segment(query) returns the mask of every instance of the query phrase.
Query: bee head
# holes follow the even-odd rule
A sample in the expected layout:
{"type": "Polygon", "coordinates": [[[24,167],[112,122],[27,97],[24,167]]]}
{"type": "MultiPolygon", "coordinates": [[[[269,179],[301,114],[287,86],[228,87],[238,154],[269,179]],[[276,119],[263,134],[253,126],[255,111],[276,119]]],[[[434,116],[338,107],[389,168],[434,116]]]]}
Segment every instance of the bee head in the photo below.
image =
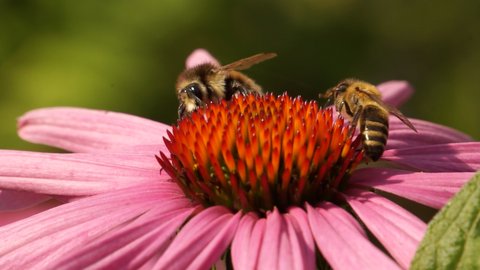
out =
{"type": "Polygon", "coordinates": [[[335,93],[335,95],[341,94],[345,92],[351,84],[347,82],[343,81],[333,88],[333,90],[335,93]]]}
{"type": "Polygon", "coordinates": [[[180,90],[179,93],[179,97],[186,97],[196,99],[194,98],[201,99],[202,95],[201,88],[199,84],[199,83],[194,82],[189,84],[185,87],[180,90]]]}
{"type": "Polygon", "coordinates": [[[180,103],[178,110],[179,117],[181,118],[195,110],[199,107],[203,106],[204,102],[202,100],[202,92],[200,84],[196,82],[193,82],[182,88],[178,92],[177,96],[180,103]]]}
{"type": "Polygon", "coordinates": [[[346,82],[342,82],[337,85],[336,86],[329,89],[323,94],[319,94],[319,97],[327,99],[327,101],[325,105],[324,106],[326,107],[332,105],[334,100],[336,100],[338,95],[344,93],[348,87],[349,86],[346,82]]]}

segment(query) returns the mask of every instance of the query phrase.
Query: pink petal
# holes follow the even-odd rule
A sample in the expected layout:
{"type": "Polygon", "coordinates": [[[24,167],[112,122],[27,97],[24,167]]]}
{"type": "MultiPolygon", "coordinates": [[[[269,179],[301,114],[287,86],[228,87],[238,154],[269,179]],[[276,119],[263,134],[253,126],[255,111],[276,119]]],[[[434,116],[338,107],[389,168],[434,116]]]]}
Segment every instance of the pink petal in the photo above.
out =
{"type": "Polygon", "coordinates": [[[217,262],[230,244],[232,240],[241,217],[241,211],[234,215],[227,209],[221,206],[213,206],[202,211],[193,218],[184,226],[154,267],[156,269],[207,269],[217,262]]]}
{"type": "Polygon", "coordinates": [[[471,142],[469,143],[455,143],[435,145],[431,145],[400,149],[394,149],[385,151],[382,157],[383,159],[407,166],[419,170],[438,172],[472,172],[480,170],[480,142],[471,142]]]}
{"type": "Polygon", "coordinates": [[[120,229],[107,234],[102,238],[87,245],[79,248],[70,253],[59,261],[47,267],[51,269],[84,269],[88,268],[105,269],[138,269],[157,254],[163,251],[170,242],[177,230],[191,213],[194,208],[179,208],[187,206],[186,199],[168,201],[152,209],[131,223],[120,229]]]}
{"type": "MultiPolygon", "coordinates": [[[[25,269],[38,269],[61,259],[66,254],[80,248],[107,233],[124,225],[168,200],[184,198],[182,193],[175,184],[164,182],[156,182],[146,185],[141,185],[90,197],[56,207],[31,217],[5,226],[0,228],[0,238],[2,242],[0,249],[0,269],[20,268],[25,269]]],[[[189,201],[185,197],[183,205],[189,201]]]]}
{"type": "Polygon", "coordinates": [[[463,185],[475,174],[474,172],[448,173],[443,172],[439,173],[415,172],[392,169],[372,168],[356,170],[349,182],[352,184],[369,188],[372,187],[376,189],[388,192],[411,200],[434,208],[439,209],[444,206],[453,195],[460,190],[463,185]]]}
{"type": "Polygon", "coordinates": [[[232,244],[232,258],[234,269],[316,269],[315,254],[315,247],[306,215],[305,211],[296,207],[291,209],[285,214],[279,214],[277,210],[268,214],[266,218],[259,219],[255,214],[248,214],[243,217],[232,244]],[[273,264],[276,268],[270,268],[273,264]],[[267,231],[264,229],[268,227],[267,231]]]}
{"type": "MultiPolygon", "coordinates": [[[[24,209],[40,204],[50,199],[50,196],[39,194],[35,194],[27,192],[8,190],[0,190],[0,212],[5,211],[13,211],[17,210],[24,209]]],[[[1,155],[2,152],[0,150],[0,163],[2,158],[1,155]]]]}
{"type": "Polygon", "coordinates": [[[113,112],[86,109],[57,107],[33,110],[20,117],[18,121],[18,130],[20,137],[31,142],[44,144],[75,152],[97,152],[107,150],[113,150],[128,146],[153,144],[158,145],[157,149],[160,150],[163,145],[162,136],[166,135],[169,126],[158,122],[126,114],[113,112]]]}
{"type": "Polygon", "coordinates": [[[0,188],[54,195],[79,196],[96,194],[123,187],[146,182],[171,179],[164,171],[161,175],[160,168],[153,155],[124,153],[120,154],[109,153],[87,154],[54,154],[13,151],[0,151],[0,188]]]}
{"type": "Polygon", "coordinates": [[[386,149],[395,149],[429,145],[442,144],[460,142],[468,142],[472,141],[471,137],[454,129],[422,120],[413,119],[409,119],[419,133],[416,133],[394,116],[390,116],[389,121],[389,137],[387,142],[386,149]]]}
{"type": "Polygon", "coordinates": [[[410,98],[414,91],[413,87],[406,81],[387,81],[376,86],[382,94],[382,98],[386,103],[391,105],[395,107],[399,107],[410,98]]]}
{"type": "Polygon", "coordinates": [[[288,238],[286,230],[286,226],[285,222],[282,217],[279,213],[276,207],[273,212],[267,213],[266,224],[266,229],[264,232],[264,234],[257,267],[260,269],[278,269],[283,266],[288,269],[288,268],[293,267],[292,262],[292,254],[283,254],[283,250],[285,249],[288,242],[288,238]],[[282,257],[282,255],[286,255],[286,257],[282,257]],[[282,261],[280,264],[280,260],[282,261]]]}
{"type": "Polygon", "coordinates": [[[157,155],[160,152],[169,153],[169,150],[164,146],[166,145],[150,144],[144,144],[140,145],[134,145],[120,146],[117,148],[108,151],[111,152],[117,153],[142,154],[153,154],[157,155]]]}
{"type": "Polygon", "coordinates": [[[284,215],[288,231],[288,236],[291,244],[290,248],[293,255],[293,269],[316,269],[315,244],[308,222],[306,213],[303,209],[296,207],[290,208],[288,213],[284,215]]]}
{"type": "Polygon", "coordinates": [[[400,269],[393,261],[370,242],[366,236],[358,231],[359,225],[357,221],[347,212],[343,209],[331,203],[326,202],[314,208],[307,204],[307,212],[308,218],[313,235],[318,248],[331,267],[335,269],[400,269]]]}
{"type": "Polygon", "coordinates": [[[217,59],[212,56],[207,50],[200,48],[195,50],[187,57],[186,63],[186,67],[187,69],[192,68],[199,65],[207,63],[210,63],[216,66],[220,66],[220,64],[217,59]]]}
{"type": "Polygon", "coordinates": [[[49,200],[49,201],[44,202],[28,208],[16,211],[6,212],[0,212],[0,226],[3,226],[26,218],[42,212],[57,206],[59,205],[59,203],[53,200],[49,200]]]}
{"type": "Polygon", "coordinates": [[[235,269],[256,269],[262,243],[265,227],[266,220],[264,218],[260,219],[253,213],[247,213],[242,218],[239,224],[234,238],[232,244],[231,252],[232,262],[235,269]]]}
{"type": "Polygon", "coordinates": [[[291,222],[288,226],[285,216],[281,215],[276,208],[271,212],[267,213],[266,222],[266,226],[267,230],[265,230],[257,266],[260,269],[304,269],[299,267],[301,267],[305,265],[302,258],[301,249],[303,249],[302,244],[305,245],[304,239],[302,239],[301,234],[297,234],[297,232],[291,231],[294,229],[289,227],[294,225],[291,222]]]}
{"type": "Polygon", "coordinates": [[[392,256],[404,269],[408,269],[417,247],[426,230],[426,224],[409,212],[389,200],[370,192],[356,189],[351,189],[346,192],[345,198],[356,214],[392,256]]]}

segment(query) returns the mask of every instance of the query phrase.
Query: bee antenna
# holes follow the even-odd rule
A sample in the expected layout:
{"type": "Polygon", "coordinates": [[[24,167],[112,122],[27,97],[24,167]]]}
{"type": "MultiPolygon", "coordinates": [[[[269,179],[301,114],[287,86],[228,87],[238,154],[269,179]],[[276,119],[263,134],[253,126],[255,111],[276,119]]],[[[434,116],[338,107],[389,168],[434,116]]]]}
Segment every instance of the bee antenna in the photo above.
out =
{"type": "Polygon", "coordinates": [[[333,105],[333,100],[331,96],[329,97],[328,98],[326,102],[325,101],[324,107],[327,107],[333,105]]]}

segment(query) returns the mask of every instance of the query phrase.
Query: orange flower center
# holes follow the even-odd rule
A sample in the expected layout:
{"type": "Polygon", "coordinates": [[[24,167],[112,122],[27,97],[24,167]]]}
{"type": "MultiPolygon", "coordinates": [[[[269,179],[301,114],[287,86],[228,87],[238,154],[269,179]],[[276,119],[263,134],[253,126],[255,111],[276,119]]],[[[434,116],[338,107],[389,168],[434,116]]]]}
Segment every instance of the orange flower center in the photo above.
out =
{"type": "Polygon", "coordinates": [[[276,207],[281,211],[286,211],[289,206],[303,206],[304,202],[314,204],[320,201],[335,199],[336,191],[342,187],[351,172],[363,157],[359,137],[354,141],[348,135],[349,126],[345,124],[342,118],[334,119],[332,110],[319,108],[316,102],[307,102],[299,98],[291,98],[285,94],[278,96],[268,94],[263,96],[253,95],[235,97],[229,102],[213,103],[192,113],[191,117],[186,117],[179,121],[165,140],[166,145],[170,152],[170,157],[161,152],[157,159],[161,166],[178,184],[188,197],[206,206],[223,205],[234,210],[254,211],[261,214],[276,207]]]}

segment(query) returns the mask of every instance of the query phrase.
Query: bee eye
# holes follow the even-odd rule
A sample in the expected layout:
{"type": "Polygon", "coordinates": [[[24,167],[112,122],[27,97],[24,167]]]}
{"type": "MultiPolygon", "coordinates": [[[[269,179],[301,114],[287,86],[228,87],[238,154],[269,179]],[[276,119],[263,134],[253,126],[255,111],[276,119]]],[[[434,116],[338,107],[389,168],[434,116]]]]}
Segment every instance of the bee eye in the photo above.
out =
{"type": "Polygon", "coordinates": [[[185,91],[192,93],[196,96],[199,97],[201,97],[201,93],[200,86],[196,83],[195,83],[188,85],[185,89],[185,91]]]}
{"type": "Polygon", "coordinates": [[[335,90],[338,92],[345,92],[348,87],[348,85],[344,83],[342,83],[338,85],[335,90]]]}

